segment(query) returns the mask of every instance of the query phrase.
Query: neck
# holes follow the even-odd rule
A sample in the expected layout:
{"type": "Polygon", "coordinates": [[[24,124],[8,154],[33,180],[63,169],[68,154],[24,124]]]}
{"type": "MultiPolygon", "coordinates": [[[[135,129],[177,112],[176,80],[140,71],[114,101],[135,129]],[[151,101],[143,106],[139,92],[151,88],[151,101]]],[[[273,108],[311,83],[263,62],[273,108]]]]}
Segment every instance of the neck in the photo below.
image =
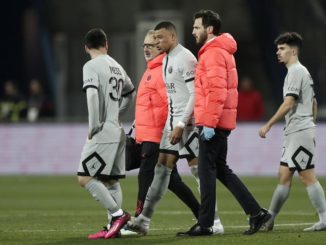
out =
{"type": "Polygon", "coordinates": [[[166,51],[166,53],[170,53],[178,44],[176,41],[175,43],[173,43],[169,49],[169,50],[166,51]]]}
{"type": "Polygon", "coordinates": [[[104,55],[107,54],[107,49],[103,47],[98,49],[92,49],[88,51],[90,52],[88,52],[91,57],[91,59],[93,59],[100,55],[104,55]]]}
{"type": "Polygon", "coordinates": [[[206,42],[205,43],[209,42],[211,40],[216,37],[216,36],[212,34],[208,34],[207,37],[206,42]]]}
{"type": "Polygon", "coordinates": [[[288,68],[293,64],[298,62],[298,57],[296,56],[292,56],[286,64],[287,69],[288,68]]]}

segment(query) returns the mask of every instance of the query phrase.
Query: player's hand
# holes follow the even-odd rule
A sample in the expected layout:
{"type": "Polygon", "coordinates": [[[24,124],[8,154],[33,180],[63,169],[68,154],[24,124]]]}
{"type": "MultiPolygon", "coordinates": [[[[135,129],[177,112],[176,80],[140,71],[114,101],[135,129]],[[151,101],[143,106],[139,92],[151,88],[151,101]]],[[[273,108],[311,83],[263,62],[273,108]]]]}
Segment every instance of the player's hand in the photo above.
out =
{"type": "Polygon", "coordinates": [[[204,127],[206,126],[204,126],[202,131],[200,135],[201,139],[204,140],[209,141],[215,134],[215,132],[214,128],[204,127]]]}
{"type": "Polygon", "coordinates": [[[183,128],[176,126],[173,130],[170,135],[170,143],[173,145],[177,144],[181,139],[183,132],[183,128]]]}
{"type": "Polygon", "coordinates": [[[272,127],[266,124],[265,126],[264,124],[264,126],[260,128],[259,132],[259,136],[262,138],[266,138],[266,134],[268,133],[271,128],[272,127]]]}

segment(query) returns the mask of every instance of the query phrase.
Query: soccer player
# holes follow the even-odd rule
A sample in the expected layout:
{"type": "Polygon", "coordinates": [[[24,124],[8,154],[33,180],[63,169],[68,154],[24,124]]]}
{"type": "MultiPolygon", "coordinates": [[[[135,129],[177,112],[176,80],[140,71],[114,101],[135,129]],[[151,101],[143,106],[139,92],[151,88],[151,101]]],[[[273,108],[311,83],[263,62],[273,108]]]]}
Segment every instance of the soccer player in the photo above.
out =
{"type": "Polygon", "coordinates": [[[108,48],[108,44],[106,35],[102,29],[92,29],[85,35],[85,49],[92,59],[83,66],[83,90],[86,91],[88,112],[89,129],[87,139],[82,152],[78,172],[78,182],[83,187],[109,212],[109,225],[103,230],[95,234],[89,235],[89,239],[94,239],[103,238],[107,239],[116,237],[121,229],[127,222],[130,218],[130,215],[121,209],[122,199],[122,194],[120,185],[117,179],[125,177],[125,133],[119,122],[119,114],[127,108],[134,95],[134,87],[124,69],[111,57],[107,54],[108,48]]]}
{"type": "MultiPolygon", "coordinates": [[[[138,186],[137,205],[135,214],[136,218],[142,212],[145,198],[154,176],[154,171],[157,161],[159,153],[159,144],[162,136],[162,132],[167,118],[168,108],[167,95],[165,86],[162,75],[162,61],[165,55],[157,47],[157,41],[154,30],[149,30],[145,37],[143,46],[145,59],[147,63],[147,68],[143,75],[138,87],[136,102],[135,124],[136,134],[136,141],[141,144],[141,152],[142,158],[138,174],[138,186]]],[[[172,171],[168,188],[178,196],[192,211],[197,219],[200,204],[188,186],[182,180],[178,172],[176,166],[172,171]]],[[[127,229],[121,229],[121,235],[131,235],[136,232],[131,232],[127,229]]]]}
{"type": "Polygon", "coordinates": [[[266,210],[262,209],[243,183],[233,172],[226,163],[227,153],[227,138],[236,125],[237,101],[238,97],[237,86],[237,73],[235,61],[233,54],[236,52],[237,47],[236,42],[230,34],[220,34],[221,23],[219,15],[213,11],[207,10],[202,10],[194,14],[193,35],[196,39],[196,43],[201,47],[198,54],[198,63],[196,68],[195,85],[195,93],[196,99],[194,112],[196,125],[199,127],[199,147],[198,172],[200,180],[201,200],[201,205],[198,222],[185,233],[190,236],[213,235],[212,227],[213,223],[216,188],[216,178],[220,180],[225,186],[235,197],[246,213],[250,215],[249,223],[250,227],[244,234],[249,235],[253,234],[259,230],[263,223],[267,221],[271,215],[266,210]]]}
{"type": "MultiPolygon", "coordinates": [[[[144,234],[148,233],[151,218],[153,214],[155,206],[166,192],[169,184],[171,173],[175,166],[178,158],[187,158],[190,168],[195,176],[197,172],[198,140],[198,134],[194,126],[192,115],[193,115],[194,95],[194,74],[197,61],[193,54],[188,50],[178,43],[177,35],[175,26],[170,22],[164,21],[156,25],[155,30],[155,34],[159,42],[158,46],[161,51],[167,53],[163,60],[162,70],[168,96],[168,115],[160,144],[160,152],[157,164],[156,164],[154,177],[146,197],[144,207],[142,212],[135,220],[128,222],[128,228],[144,234]]],[[[217,215],[216,218],[216,233],[223,233],[224,229],[217,215]]]]}
{"type": "Polygon", "coordinates": [[[322,187],[317,179],[314,169],[315,129],[315,125],[317,110],[317,100],[316,102],[313,86],[313,81],[307,69],[299,61],[299,56],[302,43],[302,38],[297,32],[287,32],[278,36],[275,41],[277,48],[276,54],[279,62],[286,66],[288,71],[284,81],[283,92],[284,99],[278,110],[264,126],[259,129],[259,136],[266,139],[266,135],[275,123],[285,117],[284,141],[281,160],[278,174],[279,178],[279,183],[275,190],[270,204],[269,211],[272,215],[271,219],[265,224],[265,229],[269,231],[273,230],[274,222],[276,216],[287,199],[289,195],[294,172],[298,171],[300,179],[305,186],[310,200],[319,215],[319,222],[308,228],[303,231],[317,231],[326,230],[326,206],[325,195],[322,187]]]}

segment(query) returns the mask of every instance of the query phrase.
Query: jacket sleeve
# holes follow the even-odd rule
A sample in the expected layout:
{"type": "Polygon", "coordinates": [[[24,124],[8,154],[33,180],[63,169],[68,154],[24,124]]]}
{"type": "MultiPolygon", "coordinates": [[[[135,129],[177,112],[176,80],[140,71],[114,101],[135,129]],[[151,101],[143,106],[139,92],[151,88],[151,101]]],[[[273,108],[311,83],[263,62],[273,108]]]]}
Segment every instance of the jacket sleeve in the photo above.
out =
{"type": "Polygon", "coordinates": [[[227,95],[227,70],[225,58],[223,55],[222,51],[218,50],[219,51],[212,52],[210,56],[205,60],[206,74],[207,81],[206,88],[206,106],[204,126],[212,127],[216,127],[218,123],[223,111],[224,105],[227,95]]]}

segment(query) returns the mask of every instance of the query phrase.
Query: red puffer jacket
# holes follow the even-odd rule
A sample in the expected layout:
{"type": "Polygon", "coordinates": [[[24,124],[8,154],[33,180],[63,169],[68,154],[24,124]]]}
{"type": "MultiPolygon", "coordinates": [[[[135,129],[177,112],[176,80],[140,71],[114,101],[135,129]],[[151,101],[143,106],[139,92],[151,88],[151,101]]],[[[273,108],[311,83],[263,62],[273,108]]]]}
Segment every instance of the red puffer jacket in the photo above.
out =
{"type": "Polygon", "coordinates": [[[237,49],[237,43],[231,35],[226,33],[216,37],[201,47],[198,54],[198,63],[196,68],[195,83],[195,104],[194,113],[196,125],[231,130],[236,127],[236,121],[238,97],[237,86],[238,82],[238,78],[234,56],[233,55],[237,49]]]}
{"type": "Polygon", "coordinates": [[[147,69],[143,75],[138,88],[136,102],[135,122],[136,132],[136,142],[154,142],[159,143],[161,139],[163,129],[166,121],[168,109],[167,105],[168,105],[166,88],[162,76],[162,61],[165,55],[166,54],[162,54],[147,63],[147,69]]]}

